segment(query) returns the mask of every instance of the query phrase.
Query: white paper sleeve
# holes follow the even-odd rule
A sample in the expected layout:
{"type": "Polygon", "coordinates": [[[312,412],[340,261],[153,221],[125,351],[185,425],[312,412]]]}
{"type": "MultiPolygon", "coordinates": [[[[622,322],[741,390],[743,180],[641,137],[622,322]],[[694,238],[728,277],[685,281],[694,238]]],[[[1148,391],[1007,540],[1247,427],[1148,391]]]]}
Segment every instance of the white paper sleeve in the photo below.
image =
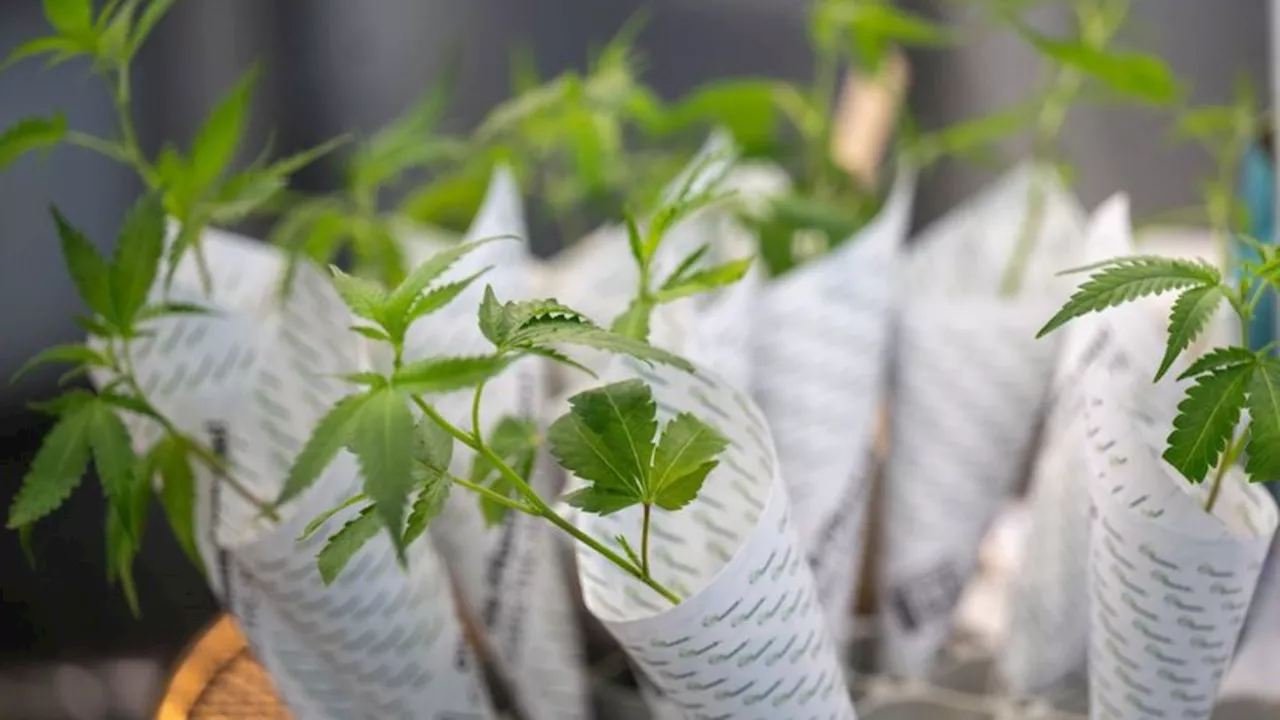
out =
{"type": "Polygon", "coordinates": [[[1099,368],[1085,378],[1088,460],[1095,517],[1091,538],[1089,581],[1091,601],[1090,655],[1091,719],[1206,718],[1211,714],[1222,678],[1228,667],[1278,518],[1275,501],[1260,485],[1246,484],[1238,470],[1229,471],[1212,514],[1203,511],[1207,485],[1192,486],[1161,458],[1172,415],[1169,400],[1158,395],[1179,396],[1178,390],[1149,386],[1136,391],[1099,368]]]}
{"type": "Polygon", "coordinates": [[[1078,252],[1084,221],[1074,199],[1049,178],[1041,178],[1046,196],[1044,222],[1028,266],[1025,288],[1015,301],[998,297],[999,280],[1022,224],[1034,170],[1026,167],[1013,171],[991,189],[960,206],[925,231],[913,251],[906,284],[914,293],[905,302],[898,329],[892,411],[892,450],[884,490],[883,557],[879,586],[883,622],[882,649],[890,673],[917,678],[928,676],[937,653],[950,636],[956,603],[977,566],[979,545],[1016,482],[1023,477],[1056,358],[1057,338],[1036,339],[1036,332],[1059,307],[1062,295],[1052,272],[1071,266],[1072,252],[1078,252]]]}
{"type": "MultiPolygon", "coordinates": [[[[557,552],[555,530],[540,519],[511,512],[499,526],[486,528],[475,494],[455,489],[441,515],[433,523],[431,534],[453,575],[466,613],[482,630],[487,655],[510,688],[514,704],[527,720],[574,720],[588,717],[588,689],[579,633],[567,585],[563,554],[557,552]]],[[[485,267],[493,268],[447,307],[415,324],[406,342],[406,362],[436,355],[466,355],[492,353],[493,346],[479,331],[476,310],[488,283],[502,302],[532,299],[532,260],[523,242],[504,240],[481,245],[447,272],[442,281],[461,279],[485,267]]],[[[487,434],[504,415],[537,419],[545,402],[545,363],[529,357],[487,383],[482,399],[481,422],[487,434]]],[[[513,176],[506,170],[497,171],[466,240],[509,234],[524,237],[526,232],[520,192],[513,176]]],[[[461,427],[471,429],[471,390],[435,397],[432,402],[442,415],[461,427]]],[[[410,265],[420,264],[440,248],[424,240],[408,239],[410,265]]],[[[475,453],[456,445],[452,472],[467,478],[475,453]]],[[[551,468],[539,467],[532,480],[539,492],[554,497],[551,468]]]]}
{"type": "Polygon", "coordinates": [[[863,530],[872,464],[873,443],[888,369],[888,349],[898,288],[901,245],[908,230],[915,180],[913,170],[902,168],[879,216],[828,255],[767,283],[758,300],[751,356],[754,363],[752,389],[773,431],[792,510],[818,584],[820,599],[834,635],[843,640],[847,634],[863,551],[863,530]]]}
{"type": "MultiPolygon", "coordinates": [[[[586,605],[622,645],[635,666],[665,699],[682,709],[687,717],[759,719],[792,717],[855,718],[835,644],[822,615],[815,585],[796,532],[766,422],[745,396],[703,370],[694,375],[664,367],[646,368],[629,361],[619,361],[620,376],[640,376],[652,386],[661,419],[686,410],[715,425],[732,443],[692,504],[677,513],[655,511],[651,543],[654,578],[685,598],[674,606],[584,546],[577,546],[578,567],[586,605]]],[[[582,530],[603,541],[621,534],[638,542],[642,514],[634,508],[607,517],[579,514],[576,520],[582,530]]]]}
{"type": "MultiPolygon", "coordinates": [[[[1034,540],[1024,548],[1020,568],[1013,576],[1008,624],[997,667],[1008,690],[1017,697],[1045,692],[1071,675],[1084,672],[1088,645],[1088,598],[1089,496],[1087,479],[1083,376],[1092,367],[1107,368],[1118,380],[1135,386],[1148,385],[1164,351],[1163,332],[1168,312],[1158,304],[1143,300],[1076,319],[1057,333],[1063,336],[1062,351],[1048,400],[1039,453],[1032,473],[1028,504],[1034,540]]],[[[1118,195],[1100,206],[1089,223],[1081,262],[1087,264],[1135,253],[1127,198],[1118,195]]]]}
{"type": "MultiPolygon", "coordinates": [[[[270,673],[284,702],[301,718],[418,717],[426,708],[437,717],[487,718],[489,707],[454,613],[448,580],[429,546],[414,547],[407,573],[398,568],[385,536],[372,539],[332,587],[325,588],[316,569],[317,548],[343,518],[336,518],[305,544],[295,540],[312,518],[359,490],[360,480],[352,459],[344,454],[301,496],[280,508],[282,523],[274,526],[219,478],[197,471],[196,534],[212,588],[236,617],[256,655],[270,673]]],[[[236,481],[268,502],[278,495],[290,465],[319,418],[346,392],[335,375],[363,367],[346,309],[327,280],[313,267],[301,266],[287,300],[278,295],[285,258],[271,248],[226,233],[208,231],[202,243],[214,284],[206,295],[189,256],[180,267],[167,298],[212,306],[213,314],[165,318],[153,324],[154,336],[139,342],[131,355],[143,390],[162,415],[224,457],[236,481]]]]}

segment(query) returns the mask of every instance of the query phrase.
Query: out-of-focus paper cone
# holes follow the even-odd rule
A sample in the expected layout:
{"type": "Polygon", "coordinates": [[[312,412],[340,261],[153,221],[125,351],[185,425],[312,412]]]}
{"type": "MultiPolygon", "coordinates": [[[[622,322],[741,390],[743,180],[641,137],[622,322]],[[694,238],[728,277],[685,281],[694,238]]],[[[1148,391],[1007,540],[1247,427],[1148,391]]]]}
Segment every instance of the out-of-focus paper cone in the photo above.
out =
{"type": "MultiPolygon", "coordinates": [[[[634,664],[667,700],[683,709],[686,717],[747,718],[855,718],[836,647],[819,608],[816,587],[795,528],[767,426],[759,410],[740,392],[703,370],[696,375],[665,367],[648,368],[620,360],[618,376],[642,376],[651,386],[662,419],[687,410],[717,427],[732,442],[695,501],[676,514],[655,510],[651,540],[653,576],[684,598],[676,607],[585,547],[577,548],[579,570],[586,606],[620,642],[634,664]]],[[[635,544],[640,536],[641,512],[634,508],[605,517],[578,514],[576,521],[584,531],[604,541],[622,533],[635,544]]]]}
{"type": "MultiPolygon", "coordinates": [[[[320,545],[349,516],[336,517],[306,543],[295,542],[304,527],[317,515],[358,491],[361,483],[353,458],[343,453],[312,488],[281,508],[282,524],[273,526],[251,505],[202,468],[197,468],[197,543],[216,594],[233,613],[284,700],[298,717],[316,718],[449,716],[460,718],[489,718],[488,706],[455,615],[447,578],[430,547],[423,544],[412,549],[408,572],[400,570],[385,535],[370,541],[331,588],[323,586],[314,561],[320,545]]],[[[235,479],[263,500],[275,500],[288,469],[318,419],[347,391],[334,377],[362,367],[348,313],[325,277],[309,265],[300,268],[288,299],[278,296],[285,259],[275,250],[226,233],[208,231],[202,241],[214,285],[206,297],[190,256],[182,263],[168,298],[211,306],[214,314],[161,319],[153,325],[155,335],[138,343],[132,358],[142,387],[154,405],[184,431],[224,455],[235,479]]]]}
{"type": "Polygon", "coordinates": [[[1261,486],[1247,484],[1237,469],[1229,471],[1212,515],[1202,510],[1208,483],[1193,487],[1160,458],[1173,413],[1168,396],[1177,399],[1179,388],[1146,387],[1137,392],[1099,367],[1085,377],[1088,461],[1096,517],[1091,537],[1090,568],[1091,619],[1090,640],[1090,718],[1207,718],[1212,711],[1222,677],[1228,668],[1277,520],[1276,502],[1261,486]]]}
{"type": "MultiPolygon", "coordinates": [[[[1088,645],[1088,599],[1089,497],[1082,377],[1092,367],[1106,367],[1118,379],[1135,387],[1148,385],[1164,351],[1163,328],[1167,314],[1148,302],[1141,301],[1077,319],[1058,332],[1063,335],[1062,354],[1054,375],[1039,454],[1032,476],[1028,503],[1032,536],[1023,549],[1019,570],[1012,575],[1008,623],[998,667],[1009,692],[1018,697],[1045,691],[1085,668],[1088,645]]],[[[1117,195],[1098,208],[1085,235],[1083,264],[1134,254],[1128,199],[1117,195]]]]}
{"type": "Polygon", "coordinates": [[[1076,265],[1084,221],[1075,200],[1044,171],[1027,165],[1013,171],[987,191],[964,204],[926,230],[913,251],[905,284],[913,293],[905,302],[898,331],[892,416],[892,448],[884,492],[883,551],[879,588],[884,628],[882,650],[890,673],[917,678],[928,675],[938,651],[950,636],[956,601],[976,568],[980,541],[1024,470],[1056,358],[1057,338],[1035,339],[1036,332],[1059,307],[1068,287],[1054,272],[1076,265]],[[1046,198],[1043,221],[1021,296],[1001,300],[996,289],[1022,226],[1031,182],[1041,182],[1046,198]]]}
{"type": "MultiPolygon", "coordinates": [[[[588,689],[579,638],[554,529],[540,519],[513,512],[497,527],[486,529],[475,494],[455,491],[431,532],[452,572],[469,615],[480,625],[491,660],[510,685],[520,712],[530,720],[571,720],[588,717],[588,689]]],[[[482,245],[451,268],[442,281],[460,280],[487,266],[493,268],[444,309],[413,325],[406,346],[407,363],[430,356],[484,354],[494,350],[478,328],[477,310],[486,285],[491,285],[501,301],[532,299],[532,260],[523,241],[503,240],[482,245]]],[[[505,415],[537,420],[544,402],[546,367],[539,359],[525,359],[486,384],[480,415],[487,434],[505,415]]],[[[519,188],[509,171],[498,170],[466,239],[470,241],[507,234],[525,237],[526,230],[519,188]]],[[[471,390],[433,398],[436,408],[452,422],[470,429],[471,390]]],[[[441,248],[411,238],[407,244],[410,266],[421,263],[441,248]]],[[[457,445],[452,472],[467,478],[475,453],[457,445]]],[[[531,481],[542,494],[555,496],[550,468],[540,465],[531,481]]]]}
{"type": "Polygon", "coordinates": [[[880,216],[829,254],[767,284],[759,299],[752,351],[754,367],[753,390],[773,431],[790,502],[807,556],[817,578],[820,599],[835,637],[845,638],[859,569],[873,441],[886,378],[889,339],[898,284],[900,249],[909,224],[915,179],[913,171],[902,168],[880,216]]]}

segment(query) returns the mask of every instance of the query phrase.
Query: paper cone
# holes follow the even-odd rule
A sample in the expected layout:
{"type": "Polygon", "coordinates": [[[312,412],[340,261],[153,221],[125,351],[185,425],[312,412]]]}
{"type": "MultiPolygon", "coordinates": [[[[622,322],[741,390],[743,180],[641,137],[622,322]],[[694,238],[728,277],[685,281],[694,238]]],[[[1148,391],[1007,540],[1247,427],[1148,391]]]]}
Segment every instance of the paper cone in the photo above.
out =
{"type": "MultiPolygon", "coordinates": [[[[1035,540],[1025,547],[1019,571],[1013,575],[1008,626],[998,668],[1008,690],[1017,697],[1048,691],[1069,676],[1084,671],[1088,645],[1088,602],[1089,492],[1082,478],[1088,478],[1082,379],[1089,368],[1104,367],[1131,387],[1148,386],[1164,352],[1163,328],[1168,314],[1161,306],[1144,300],[1077,319],[1058,332],[1063,336],[1062,351],[1049,395],[1039,457],[1033,470],[1028,505],[1035,540]]],[[[1115,196],[1097,210],[1086,233],[1082,264],[1135,254],[1127,197],[1115,196]]]]}
{"type": "Polygon", "coordinates": [[[834,634],[843,639],[848,633],[849,613],[858,578],[873,443],[888,363],[887,351],[898,282],[900,247],[908,228],[915,180],[913,171],[902,169],[879,217],[826,256],[768,283],[759,299],[757,330],[751,350],[754,367],[753,390],[773,430],[789,498],[806,554],[817,578],[820,600],[834,634]]]}
{"type": "Polygon", "coordinates": [[[1043,178],[1047,195],[1042,231],[1029,264],[1026,287],[1016,301],[999,299],[996,288],[1019,231],[1035,169],[1025,167],[1011,173],[990,190],[963,205],[925,231],[910,260],[907,284],[916,294],[906,300],[899,326],[892,414],[892,448],[884,492],[883,558],[879,588],[884,627],[882,647],[889,672],[918,679],[928,675],[937,653],[951,633],[953,613],[961,593],[976,568],[980,541],[1024,470],[1056,358],[1057,339],[1036,340],[1036,332],[1059,307],[1068,287],[1052,273],[1073,265],[1084,223],[1078,207],[1062,188],[1043,178]]]}
{"type": "Polygon", "coordinates": [[[1229,472],[1212,515],[1201,509],[1208,486],[1192,486],[1160,458],[1180,388],[1147,387],[1136,393],[1103,369],[1095,369],[1085,377],[1088,461],[1096,517],[1092,532],[1089,575],[1091,600],[1090,718],[1207,718],[1212,711],[1220,682],[1229,665],[1266,552],[1278,523],[1275,501],[1260,485],[1246,484],[1237,469],[1229,472]]]}
{"type": "MultiPolygon", "coordinates": [[[[566,585],[562,555],[556,551],[556,530],[540,519],[513,512],[498,527],[486,528],[475,494],[455,490],[430,532],[451,570],[467,613],[481,627],[488,656],[509,685],[519,712],[529,720],[571,720],[588,717],[589,696],[579,634],[566,585]]],[[[405,360],[409,362],[431,356],[492,353],[492,344],[480,333],[476,311],[488,283],[502,301],[532,299],[532,260],[524,243],[507,240],[485,244],[463,258],[441,280],[448,281],[464,278],[483,268],[493,268],[444,309],[414,324],[406,344],[405,360]]],[[[486,433],[505,415],[536,419],[545,401],[544,362],[529,357],[486,384],[480,414],[486,433]]],[[[510,172],[502,168],[496,173],[466,240],[509,234],[525,237],[526,230],[519,188],[510,172]]],[[[472,390],[432,398],[433,405],[450,421],[470,430],[472,390]]],[[[411,266],[424,261],[439,249],[423,239],[410,238],[405,246],[411,266]]],[[[451,471],[467,478],[475,453],[457,445],[451,471]]],[[[550,467],[540,467],[531,481],[544,495],[555,496],[550,467]]]]}
{"type": "MultiPolygon", "coordinates": [[[[640,376],[652,386],[660,417],[668,419],[680,411],[693,412],[731,439],[731,445],[694,502],[676,514],[655,510],[651,542],[653,576],[685,599],[675,607],[585,547],[577,546],[579,573],[586,605],[623,647],[633,663],[661,695],[684,711],[686,717],[749,718],[855,718],[834,640],[824,622],[814,582],[797,535],[766,422],[743,394],[703,370],[696,375],[665,367],[648,368],[620,360],[618,376],[640,376]]],[[[580,514],[575,519],[582,530],[605,541],[621,533],[637,542],[641,523],[639,507],[604,517],[580,514]]]]}
{"type": "MultiPolygon", "coordinates": [[[[455,616],[446,576],[428,545],[414,547],[407,573],[398,568],[385,535],[370,541],[332,587],[324,587],[314,563],[318,548],[344,518],[336,518],[305,544],[295,540],[312,518],[360,490],[354,459],[344,454],[304,494],[279,509],[284,521],[273,527],[255,508],[202,468],[197,469],[196,538],[214,592],[236,616],[257,657],[270,673],[283,700],[299,718],[408,717],[427,710],[440,716],[483,718],[491,716],[455,616]]],[[[361,368],[348,313],[327,280],[313,267],[301,266],[288,299],[278,297],[285,260],[276,250],[223,232],[207,231],[202,242],[214,284],[207,296],[201,288],[190,256],[181,265],[168,298],[211,306],[215,314],[161,319],[152,325],[155,335],[138,343],[132,357],[143,391],[163,415],[225,457],[235,479],[260,498],[273,501],[282,487],[288,469],[316,422],[346,390],[334,376],[361,368]]],[[[140,426],[134,440],[145,441],[146,430],[140,426]]]]}

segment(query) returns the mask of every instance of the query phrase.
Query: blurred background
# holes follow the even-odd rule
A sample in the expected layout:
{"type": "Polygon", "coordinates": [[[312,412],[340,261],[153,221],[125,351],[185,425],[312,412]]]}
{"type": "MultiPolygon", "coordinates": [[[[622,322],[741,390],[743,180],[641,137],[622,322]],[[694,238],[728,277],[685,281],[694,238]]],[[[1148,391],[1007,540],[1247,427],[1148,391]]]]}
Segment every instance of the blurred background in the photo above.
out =
{"type": "MultiPolygon", "coordinates": [[[[509,52],[519,45],[530,47],[544,76],[585,65],[591,47],[602,45],[640,8],[649,14],[636,46],[647,60],[646,80],[667,98],[726,74],[803,78],[811,67],[803,0],[468,0],[181,0],[159,26],[135,68],[136,106],[144,148],[153,149],[170,140],[186,144],[218,96],[253,62],[264,70],[256,98],[254,147],[273,137],[279,153],[298,151],[345,131],[368,132],[397,116],[455,61],[459,72],[445,127],[463,133],[509,94],[509,52]]],[[[85,491],[35,532],[36,568],[26,565],[14,533],[0,533],[0,717],[147,717],[170,663],[217,610],[203,583],[178,550],[157,511],[136,570],[144,616],[137,620],[104,580],[101,499],[85,491]]],[[[65,147],[44,158],[28,157],[0,176],[0,377],[6,377],[39,349],[80,337],[72,317],[79,309],[46,209],[54,202],[96,241],[109,239],[139,189],[131,171],[89,153],[65,147]]],[[[1135,216],[1193,203],[1209,163],[1196,149],[1171,142],[1166,120],[1140,110],[1085,106],[1073,114],[1062,141],[1077,170],[1077,191],[1087,208],[1121,188],[1132,194],[1135,216]]],[[[1259,88],[1270,88],[1267,3],[1190,0],[1137,0],[1125,41],[1162,57],[1190,87],[1193,103],[1230,102],[1234,78],[1246,72],[1259,88]]],[[[1022,97],[1038,75],[1037,59],[1020,39],[991,31],[960,47],[912,56],[911,108],[926,128],[1000,107],[1022,97]]],[[[79,62],[48,70],[31,61],[0,73],[0,128],[24,116],[64,107],[73,125],[103,135],[113,126],[110,100],[79,62]]],[[[0,385],[0,505],[7,506],[47,426],[25,403],[52,394],[57,374],[36,372],[14,385],[0,385]]],[[[945,163],[924,178],[915,218],[918,227],[979,186],[991,171],[945,163]]],[[[0,2],[0,56],[46,30],[39,0],[0,2]]],[[[325,191],[341,181],[333,165],[322,162],[303,171],[296,183],[302,190],[325,191]]],[[[951,2],[902,0],[907,7],[941,19],[956,11],[951,2]]],[[[1049,30],[1068,21],[1066,8],[1050,3],[1036,20],[1049,30]]],[[[543,251],[560,243],[541,229],[531,242],[543,251]]]]}

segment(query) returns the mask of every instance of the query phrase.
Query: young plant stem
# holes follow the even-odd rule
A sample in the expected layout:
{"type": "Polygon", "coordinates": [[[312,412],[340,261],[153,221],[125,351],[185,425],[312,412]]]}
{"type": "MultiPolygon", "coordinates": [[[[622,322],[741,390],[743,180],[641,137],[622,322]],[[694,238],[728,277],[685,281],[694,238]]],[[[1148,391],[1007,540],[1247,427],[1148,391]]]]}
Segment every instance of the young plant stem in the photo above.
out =
{"type": "Polygon", "coordinates": [[[495,492],[489,488],[471,482],[455,476],[451,476],[453,483],[485,497],[491,501],[526,514],[537,515],[536,511],[526,504],[495,492]]]}
{"type": "MultiPolygon", "coordinates": [[[[674,605],[680,603],[680,597],[652,578],[645,570],[619,555],[571,523],[549,506],[530,485],[483,442],[477,423],[475,433],[469,433],[454,425],[442,416],[428,403],[417,396],[412,396],[415,404],[424,414],[460,442],[485,457],[525,500],[528,505],[524,511],[548,521],[656,592],[674,605]]],[[[472,421],[476,422],[483,388],[482,383],[477,389],[473,402],[472,421]]]]}
{"type": "Polygon", "coordinates": [[[1210,487],[1204,506],[1205,511],[1212,514],[1221,490],[1222,485],[1229,469],[1233,466],[1244,448],[1248,437],[1248,433],[1242,432],[1230,445],[1221,458],[1210,487]]]}
{"type": "Polygon", "coordinates": [[[644,574],[648,575],[650,571],[649,558],[649,546],[651,515],[651,503],[643,503],[643,513],[641,547],[641,569],[644,574]]]}

